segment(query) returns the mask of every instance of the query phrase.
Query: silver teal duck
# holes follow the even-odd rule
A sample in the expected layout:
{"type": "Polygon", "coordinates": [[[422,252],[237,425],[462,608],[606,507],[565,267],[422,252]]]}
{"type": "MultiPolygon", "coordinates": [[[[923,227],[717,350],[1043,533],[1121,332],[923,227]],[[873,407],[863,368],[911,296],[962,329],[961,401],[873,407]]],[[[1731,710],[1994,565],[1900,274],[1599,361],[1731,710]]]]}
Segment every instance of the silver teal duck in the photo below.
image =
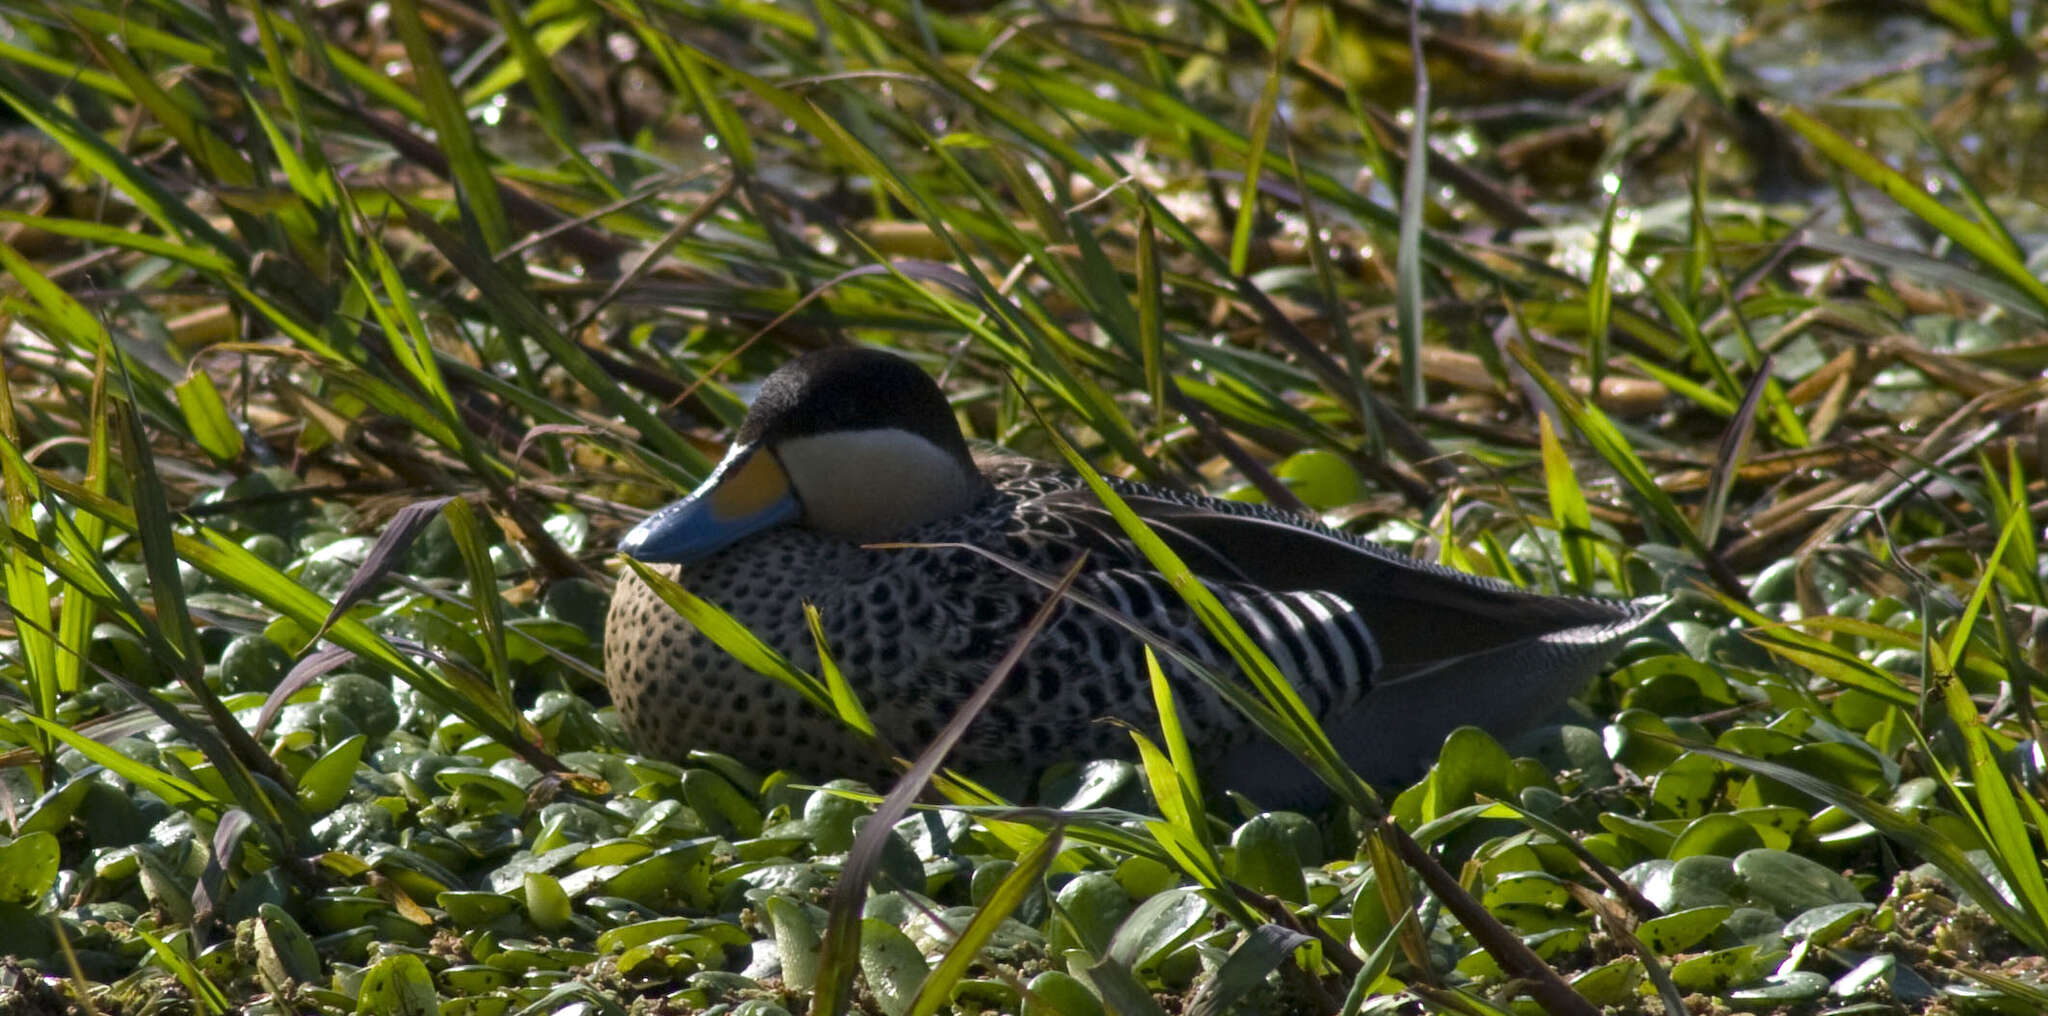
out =
{"type": "MultiPolygon", "coordinates": [[[[877,349],[834,349],[801,355],[765,380],[727,455],[698,490],[648,517],[621,541],[621,553],[664,568],[691,592],[719,606],[799,667],[818,663],[803,604],[819,608],[830,653],[887,741],[906,753],[922,749],[991,670],[1048,595],[1047,586],[989,559],[994,555],[1054,580],[1086,553],[1070,602],[1060,607],[947,761],[967,773],[1027,774],[1056,761],[1130,755],[1130,736],[1114,720],[1157,732],[1141,641],[1121,619],[1183,647],[1225,675],[1235,671],[1177,593],[1152,568],[1075,474],[1014,456],[970,449],[940,388],[911,361],[877,349]]],[[[1392,783],[1416,776],[1455,727],[1471,724],[1504,738],[1548,720],[1655,613],[1647,603],[1544,595],[1417,561],[1369,541],[1271,509],[1115,480],[1115,490],[1183,558],[1292,681],[1350,763],[1371,782],[1392,783]]],[[[616,589],[606,624],[606,667],[610,689],[628,735],[647,754],[681,761],[693,748],[725,753],[752,765],[823,776],[884,776],[874,751],[783,685],[751,670],[713,644],[629,571],[616,589]]],[[[1167,667],[1187,737],[1214,782],[1272,804],[1315,795],[1311,776],[1190,673],[1167,667]]]]}

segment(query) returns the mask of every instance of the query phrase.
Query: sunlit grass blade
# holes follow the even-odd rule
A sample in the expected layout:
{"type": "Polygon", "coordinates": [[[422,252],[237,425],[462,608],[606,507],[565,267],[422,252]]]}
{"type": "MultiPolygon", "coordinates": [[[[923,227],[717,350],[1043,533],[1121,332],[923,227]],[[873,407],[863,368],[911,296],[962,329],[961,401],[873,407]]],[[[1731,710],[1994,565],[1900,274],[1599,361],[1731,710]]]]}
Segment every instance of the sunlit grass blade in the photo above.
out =
{"type": "MultiPolygon", "coordinates": [[[[1918,694],[1902,685],[1896,676],[1871,664],[1856,654],[1827,640],[1810,636],[1762,614],[1742,600],[1730,595],[1716,593],[1717,602],[1750,628],[1745,635],[1768,651],[1830,680],[1872,695],[1895,706],[1910,710],[1917,709],[1920,702],[1918,694]]],[[[1849,626],[1855,619],[1809,618],[1801,623],[1827,628],[1839,626],[1853,634],[1859,630],[1849,626]]],[[[1904,633],[1893,633],[1904,640],[1904,633]]]]}
{"type": "MultiPolygon", "coordinates": [[[[213,765],[229,796],[221,797],[204,787],[118,751],[107,743],[131,727],[96,725],[90,730],[60,726],[37,716],[26,717],[38,728],[93,760],[158,795],[167,805],[219,817],[233,802],[263,818],[263,830],[272,846],[295,851],[308,840],[309,824],[306,816],[266,790],[289,778],[258,753],[260,772],[254,772],[241,761],[250,755],[237,753],[235,741],[247,742],[249,736],[237,726],[230,730],[187,713],[179,704],[112,671],[95,666],[96,677],[120,690],[141,707],[141,712],[154,718],[144,726],[165,725],[186,739],[213,765]]],[[[77,562],[46,556],[37,549],[19,554],[70,576],[76,589],[90,588],[76,577],[77,562]]]]}
{"type": "Polygon", "coordinates": [[[1896,272],[1902,276],[1943,290],[1966,294],[2037,324],[2048,323],[2048,310],[2028,291],[2001,278],[1915,250],[1878,242],[1865,237],[1816,231],[1803,234],[1800,239],[1803,246],[1816,251],[1849,257],[1896,272]]]}
{"type": "Polygon", "coordinates": [[[189,936],[174,943],[140,928],[133,932],[149,945],[159,962],[173,974],[190,995],[203,1016],[221,1016],[234,1008],[220,988],[214,984],[196,960],[180,949],[181,944],[189,948],[192,940],[189,936]]]}
{"type": "Polygon", "coordinates": [[[707,59],[688,43],[674,39],[647,21],[635,2],[620,5],[633,14],[642,37],[676,87],[678,94],[689,95],[716,135],[720,146],[742,174],[751,171],[755,162],[752,138],[745,121],[706,71],[707,59]]]}
{"type": "Polygon", "coordinates": [[[1396,311],[1400,349],[1400,389],[1404,404],[1412,411],[1422,406],[1426,398],[1422,366],[1422,350],[1424,338],[1422,234],[1428,207],[1428,178],[1430,91],[1427,63],[1421,40],[1420,11],[1409,9],[1410,54],[1414,84],[1413,112],[1403,177],[1397,246],[1396,289],[1396,311]]]}
{"type": "Polygon", "coordinates": [[[1628,495],[1647,509],[1648,518],[1657,522],[1667,535],[1687,545],[1703,563],[1712,563],[1713,556],[1668,493],[1659,486],[1648,467],[1636,453],[1622,434],[1596,406],[1583,403],[1539,364],[1522,342],[1509,343],[1509,352],[1541,387],[1576,430],[1621,477],[1628,495]]]}
{"type": "MultiPolygon", "coordinates": [[[[59,652],[55,660],[55,689],[58,694],[76,693],[82,685],[81,676],[98,610],[93,598],[103,583],[86,586],[66,582],[63,588],[57,635],[59,652]]],[[[96,358],[85,426],[87,447],[83,486],[103,496],[110,482],[112,443],[108,428],[107,357],[96,358]]],[[[106,521],[89,513],[80,513],[72,526],[58,526],[60,545],[75,532],[77,542],[64,547],[65,552],[90,564],[100,550],[106,531],[106,521]]],[[[5,380],[0,378],[0,438],[15,448],[11,400],[5,380]]],[[[37,702],[43,716],[54,715],[49,703],[37,702]]],[[[10,453],[6,469],[12,472],[16,459],[10,453]]]]}
{"type": "Polygon", "coordinates": [[[1729,277],[1722,259],[1715,256],[1711,262],[1722,291],[1730,296],[1725,310],[1746,361],[1755,372],[1751,384],[1759,389],[1762,408],[1767,412],[1772,432],[1779,441],[1791,447],[1807,447],[1811,442],[1806,428],[1788,400],[1783,386],[1774,375],[1775,358],[1763,352],[1752,332],[1744,303],[1739,297],[1741,290],[1737,282],[1729,277]]]}
{"type": "MultiPolygon", "coordinates": [[[[181,150],[197,162],[218,193],[227,198],[226,207],[251,232],[259,221],[277,224],[301,257],[317,263],[318,251],[315,225],[306,208],[287,193],[281,203],[271,197],[272,211],[260,217],[237,208],[244,198],[254,198],[259,190],[255,171],[247,155],[219,135],[211,121],[190,114],[187,103],[157,85],[154,78],[121,49],[95,31],[74,23],[78,36],[100,62],[120,78],[138,104],[178,141],[181,150]]],[[[117,31],[132,41],[136,31],[133,25],[123,23],[117,31]]]]}
{"type": "Polygon", "coordinates": [[[1615,257],[1613,248],[1615,223],[1621,203],[1620,181],[1611,177],[1602,181],[1609,195],[1594,242],[1593,259],[1586,287],[1586,358],[1590,389],[1596,399],[1607,368],[1612,300],[1610,273],[1615,257]]]}
{"type": "Polygon", "coordinates": [[[2048,1011],[2048,988],[2022,978],[1963,965],[1954,968],[1955,973],[1972,981],[1997,989],[2020,1005],[2029,1006],[2038,1011],[2048,1011]]]}
{"type": "Polygon", "coordinates": [[[179,571],[167,491],[157,470],[150,444],[133,403],[134,382],[124,374],[131,402],[115,407],[115,429],[121,441],[123,465],[131,480],[134,526],[148,574],[158,624],[164,631],[167,643],[176,655],[165,663],[186,682],[196,677],[203,662],[195,625],[188,610],[179,571]]]}
{"type": "Polygon", "coordinates": [[[178,403],[184,411],[185,422],[195,442],[216,461],[225,463],[238,460],[243,452],[242,434],[230,416],[223,400],[211,377],[202,369],[194,371],[174,387],[178,403]]]}
{"type": "MultiPolygon", "coordinates": [[[[1675,331],[1691,355],[1687,365],[1692,374],[1665,368],[1655,376],[1669,384],[1675,383],[1669,379],[1676,376],[1683,384],[1711,388],[1718,400],[1731,413],[1737,396],[1742,389],[1731,367],[1722,357],[1694,314],[1671,288],[1652,275],[1639,272],[1647,291],[1671,329],[1675,331]]],[[[1695,398],[1704,405],[1715,405],[1703,399],[1695,398]]]]}
{"type": "Polygon", "coordinates": [[[1340,1011],[1340,1016],[1357,1016],[1369,995],[1378,992],[1391,993],[1400,990],[1400,985],[1388,976],[1397,950],[1415,922],[1414,912],[1410,910],[1401,912],[1393,925],[1369,951],[1358,973],[1353,977],[1351,986],[1340,1011]]]}
{"type": "Polygon", "coordinates": [[[1131,736],[1139,754],[1140,762],[1164,820],[1147,822],[1145,826],[1175,865],[1201,885],[1214,891],[1220,890],[1224,882],[1220,861],[1203,832],[1193,825],[1199,811],[1189,804],[1187,791],[1179,781],[1175,767],[1153,742],[1141,733],[1132,730],[1131,736]]]}
{"type": "MultiPolygon", "coordinates": [[[[2006,480],[2002,484],[1996,470],[1988,459],[1980,457],[1979,464],[1991,504],[1993,519],[2002,529],[2012,525],[2012,516],[2030,513],[2026,492],[2028,485],[2018,446],[2010,443],[2007,447],[2006,480]]],[[[2040,552],[2037,532],[2031,524],[2021,524],[2006,550],[2002,577],[2010,581],[2022,595],[2022,601],[2035,606],[2048,606],[2048,588],[2044,588],[2039,571],[2040,552]]]]}
{"type": "MultiPolygon", "coordinates": [[[[975,258],[945,227],[945,218],[901,172],[840,126],[770,84],[730,68],[721,69],[818,132],[820,139],[866,170],[908,206],[918,210],[929,227],[957,254],[959,268],[890,262],[875,254],[875,260],[891,274],[912,278],[938,279],[975,302],[975,309],[992,317],[1017,343],[993,341],[989,345],[1011,355],[1013,367],[1034,374],[1069,405],[1082,410],[1092,426],[1127,461],[1156,476],[1158,470],[1128,418],[1101,387],[1071,364],[1074,357],[1099,355],[1093,347],[1068,337],[1027,290],[1017,293],[1015,305],[975,267],[975,258]]],[[[1090,281],[1055,273],[1065,283],[1062,288],[1082,304],[1095,307],[1102,321],[1118,336],[1136,345],[1136,321],[1125,293],[1102,291],[1107,280],[1090,281]]],[[[1058,260],[1027,239],[1044,266],[1058,265],[1058,260]]],[[[1084,232],[1079,241],[1087,247],[1086,224],[1070,216],[1068,220],[1084,232]]],[[[952,308],[940,303],[941,311],[956,313],[952,308]]]]}
{"type": "Polygon", "coordinates": [[[494,255],[510,243],[513,235],[486,154],[449,79],[437,49],[422,20],[418,0],[395,0],[391,7],[391,19],[411,64],[413,84],[419,89],[428,116],[458,186],[462,208],[473,220],[479,236],[494,255]]]}
{"type": "Polygon", "coordinates": [[[833,656],[824,631],[822,616],[814,604],[806,602],[803,606],[805,618],[818,656],[820,676],[830,698],[834,713],[841,722],[872,738],[877,738],[878,734],[871,718],[833,656]]]}
{"type": "Polygon", "coordinates": [[[2012,512],[2005,521],[1994,549],[1985,560],[1983,574],[1974,586],[1970,597],[1950,635],[1946,650],[1951,666],[1956,665],[1963,657],[1968,645],[1971,632],[2001,568],[2001,562],[2017,531],[2028,526],[2030,521],[2026,512],[2012,512]]]}
{"type": "MultiPolygon", "coordinates": [[[[481,732],[520,752],[538,767],[552,772],[560,765],[537,747],[537,735],[521,714],[506,711],[486,689],[463,682],[458,674],[444,678],[394,649],[390,643],[357,618],[342,615],[324,629],[328,640],[395,674],[441,708],[457,713],[481,732]]],[[[320,630],[333,606],[239,544],[203,527],[196,536],[170,533],[175,560],[185,560],[201,572],[289,619],[307,631],[320,630]]],[[[38,473],[43,484],[69,503],[104,519],[116,528],[135,533],[138,525],[136,512],[47,471],[38,473]]],[[[220,723],[223,733],[247,736],[238,722],[220,723]]]]}
{"type": "Polygon", "coordinates": [[[1149,684],[1159,718],[1161,737],[1167,748],[1170,771],[1176,778],[1169,784],[1161,778],[1166,774],[1148,766],[1147,771],[1157,797],[1163,790],[1180,799],[1171,806],[1182,811],[1178,816],[1168,815],[1210,854],[1214,855],[1214,844],[1210,841],[1207,815],[1198,774],[1198,762],[1188,742],[1173,695],[1172,687],[1159,663],[1157,654],[1147,647],[1144,655],[1149,684]]]}
{"type": "Polygon", "coordinates": [[[96,764],[101,765],[167,804],[179,808],[202,808],[217,814],[226,809],[226,804],[201,787],[130,758],[110,747],[39,717],[30,716],[25,718],[55,741],[62,742],[96,764]]]}
{"type": "Polygon", "coordinates": [[[1553,519],[1558,531],[1568,572],[1574,587],[1582,591],[1589,590],[1594,580],[1592,516],[1572,464],[1557,439],[1547,413],[1539,416],[1540,446],[1553,519]]]}
{"type": "Polygon", "coordinates": [[[1406,870],[1386,835],[1377,832],[1367,838],[1362,846],[1366,861],[1374,875],[1370,889],[1385,913],[1397,920],[1389,934],[1411,966],[1424,979],[1435,979],[1435,967],[1427,947],[1427,935],[1415,919],[1417,898],[1406,870]]]}
{"type": "MultiPolygon", "coordinates": [[[[51,600],[44,567],[27,554],[9,553],[0,569],[0,593],[4,591],[25,662],[27,682],[37,716],[54,717],[57,713],[59,690],[66,681],[58,666],[59,639],[52,634],[51,600]]],[[[5,443],[7,455],[0,469],[0,520],[7,528],[13,541],[36,544],[39,540],[34,510],[41,488],[21,455],[17,410],[5,369],[0,369],[0,441],[5,443]]],[[[38,747],[47,755],[53,745],[45,739],[38,747]]],[[[76,665],[71,666],[75,681],[76,665]]]]}
{"type": "Polygon", "coordinates": [[[9,278],[24,289],[33,301],[47,337],[83,354],[96,353],[111,344],[105,327],[73,296],[57,285],[8,244],[0,244],[0,267],[4,267],[9,278]]]}
{"type": "Polygon", "coordinates": [[[1311,937],[1276,924],[1267,923],[1253,928],[1231,952],[1212,979],[1205,984],[1188,1010],[1189,1016],[1211,1016],[1236,1011],[1240,1000],[1254,988],[1264,983],[1266,976],[1288,959],[1296,949],[1313,941],[1311,937]]]}
{"type": "MultiPolygon", "coordinates": [[[[9,209],[0,209],[0,223],[18,224],[31,230],[74,239],[96,247],[113,247],[130,250],[192,268],[204,274],[212,275],[234,272],[233,262],[221,253],[198,245],[182,243],[156,235],[112,224],[69,218],[29,214],[9,209]]],[[[27,278],[22,278],[23,285],[33,285],[27,278]]]]}
{"type": "Polygon", "coordinates": [[[338,187],[325,153],[314,147],[302,150],[286,137],[281,125],[290,123],[301,137],[320,135],[308,117],[302,92],[282,46],[276,12],[259,3],[250,7],[248,14],[255,30],[270,84],[277,89],[278,105],[275,110],[268,107],[245,86],[242,97],[249,113],[261,126],[270,144],[270,158],[275,158],[293,190],[314,208],[325,214],[337,206],[338,187]]]}
{"type": "MultiPolygon", "coordinates": [[[[480,292],[493,309],[508,324],[546,349],[554,361],[610,409],[626,419],[648,446],[661,455],[701,476],[709,471],[710,460],[661,421],[649,408],[628,394],[567,337],[561,334],[555,322],[535,304],[527,290],[501,271],[494,261],[445,231],[417,209],[407,208],[407,217],[413,228],[422,233],[480,292]]],[[[676,476],[679,486],[685,478],[676,476]]]]}
{"type": "Polygon", "coordinates": [[[1976,817],[1980,821],[1993,863],[2017,898],[2017,904],[2037,926],[2048,930],[2048,881],[2043,878],[2042,858],[2035,847],[2035,838],[2007,776],[1994,753],[1978,710],[1960,681],[1944,681],[1943,694],[1947,715],[1961,735],[1976,805],[1976,817]]]}
{"type": "Polygon", "coordinates": [[[1270,45],[1272,58],[1258,97],[1250,112],[1245,169],[1238,195],[1238,205],[1230,236],[1229,264],[1232,274],[1243,274],[1247,268],[1253,228],[1259,216],[1259,185],[1270,134],[1277,111],[1280,88],[1291,42],[1296,5],[1290,1],[1283,9],[1279,32],[1270,45]]]}
{"type": "Polygon", "coordinates": [[[349,260],[347,267],[366,307],[382,327],[389,340],[393,358],[412,379],[418,391],[426,397],[438,417],[451,422],[451,430],[459,417],[438,362],[438,357],[404,279],[380,243],[362,244],[362,254],[375,270],[375,277],[389,306],[377,298],[377,290],[355,260],[349,260]]]}
{"type": "Polygon", "coordinates": [[[101,94],[111,101],[130,102],[133,98],[119,79],[102,71],[80,66],[75,59],[25,48],[0,39],[0,59],[39,72],[66,76],[77,85],[101,94]]]}
{"type": "Polygon", "coordinates": [[[487,673],[507,711],[516,711],[518,707],[512,682],[512,670],[506,646],[506,625],[496,566],[491,556],[489,542],[474,512],[464,498],[456,497],[447,500],[439,512],[448,522],[450,537],[462,558],[469,585],[469,598],[475,620],[480,629],[478,642],[484,653],[487,673]]]}
{"type": "Polygon", "coordinates": [[[1531,991],[1552,1015],[1595,1012],[1555,972],[1496,920],[1386,816],[1384,805],[1357,773],[1348,767],[1284,675],[1215,597],[1111,487],[1056,431],[1050,433],[1055,445],[1145,557],[1189,605],[1207,633],[1221,645],[1246,675],[1268,713],[1247,713],[1264,731],[1297,757],[1342,800],[1376,822],[1376,830],[1397,847],[1403,862],[1415,868],[1504,969],[1534,980],[1531,991]]]}
{"type": "Polygon", "coordinates": [[[951,1001],[952,992],[998,929],[1042,882],[1051,862],[1063,845],[1060,830],[1056,829],[1016,861],[1016,867],[1006,875],[921,984],[909,1010],[910,1016],[931,1016],[951,1001]]]}
{"type": "Polygon", "coordinates": [[[1777,117],[1803,136],[1827,157],[1897,203],[1980,260],[1997,275],[2026,294],[2037,310],[2048,312],[2048,286],[2007,243],[2005,238],[1947,208],[1925,189],[1826,124],[1795,107],[1787,106],[1777,109],[1777,117]]]}
{"type": "Polygon", "coordinates": [[[1152,426],[1155,432],[1164,434],[1167,422],[1165,394],[1166,339],[1163,328],[1160,264],[1156,247],[1156,235],[1150,220],[1149,210],[1141,210],[1137,224],[1136,267],[1138,338],[1145,391],[1153,408],[1152,426]]]}
{"type": "Polygon", "coordinates": [[[1206,630],[1243,670],[1279,728],[1265,731],[1302,759],[1338,796],[1370,815],[1383,811],[1369,787],[1343,763],[1340,755],[1278,667],[1163,540],[1153,533],[1115,491],[1057,432],[1050,434],[1059,450],[1113,517],[1122,531],[1189,605],[1206,630]]]}
{"type": "MultiPolygon", "coordinates": [[[[532,96],[539,126],[567,152],[574,153],[574,146],[560,144],[569,137],[569,125],[563,103],[562,88],[547,58],[599,22],[594,12],[581,11],[557,18],[536,31],[509,0],[489,0],[489,7],[509,46],[509,56],[493,71],[482,75],[463,92],[464,107],[473,107],[507,91],[516,84],[524,84],[532,96]]],[[[537,13],[536,7],[530,4],[528,14],[537,13]]],[[[593,183],[603,178],[593,175],[593,183]]]]}
{"type": "Polygon", "coordinates": [[[1939,831],[1858,793],[1786,765],[1749,757],[1712,746],[1674,740],[1673,745],[1705,755],[1751,773],[1770,778],[1855,816],[1895,843],[1934,864],[1976,904],[1990,914],[2001,927],[2034,951],[2048,951],[2048,922],[2043,915],[2016,909],[1976,868],[1964,852],[1939,831]]]}

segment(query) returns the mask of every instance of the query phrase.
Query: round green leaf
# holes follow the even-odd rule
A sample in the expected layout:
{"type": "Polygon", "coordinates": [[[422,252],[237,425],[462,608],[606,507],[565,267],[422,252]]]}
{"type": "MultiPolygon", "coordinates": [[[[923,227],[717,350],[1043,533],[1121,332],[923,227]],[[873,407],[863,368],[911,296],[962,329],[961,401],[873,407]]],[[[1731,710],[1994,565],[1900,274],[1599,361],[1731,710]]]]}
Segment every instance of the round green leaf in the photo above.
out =
{"type": "Polygon", "coordinates": [[[1862,894],[1848,879],[1813,860],[1781,850],[1755,849],[1743,853],[1735,859],[1734,870],[1754,900],[1788,919],[1817,907],[1833,903],[1862,902],[1862,894]]]}
{"type": "Polygon", "coordinates": [[[381,959],[364,973],[355,1011],[360,1016],[438,1016],[438,999],[432,977],[424,962],[418,956],[408,953],[397,953],[381,959]]]}
{"type": "Polygon", "coordinates": [[[57,838],[49,832],[32,832],[0,845],[0,902],[32,904],[51,888],[55,881],[60,864],[60,848],[57,838]]]}
{"type": "Polygon", "coordinates": [[[1637,938],[1659,956],[1669,956],[1687,949],[1703,940],[1717,929],[1734,909],[1728,906],[1704,906],[1666,914],[1643,923],[1636,931],[1637,938]]]}

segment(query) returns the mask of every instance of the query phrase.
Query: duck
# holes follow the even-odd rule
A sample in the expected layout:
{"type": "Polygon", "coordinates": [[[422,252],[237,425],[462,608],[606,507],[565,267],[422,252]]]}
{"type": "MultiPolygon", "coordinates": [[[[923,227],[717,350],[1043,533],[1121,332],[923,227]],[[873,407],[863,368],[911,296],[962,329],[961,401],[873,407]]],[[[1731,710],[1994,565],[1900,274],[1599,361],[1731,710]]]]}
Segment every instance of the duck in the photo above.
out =
{"type": "MultiPolygon", "coordinates": [[[[820,659],[804,605],[820,612],[824,645],[885,743],[911,755],[929,743],[1016,641],[1056,580],[1080,562],[1068,597],[1033,638],[997,694],[950,752],[946,764],[970,775],[1028,776],[1059,762],[1132,756],[1131,728],[1157,736],[1159,721],[1139,628],[1219,673],[1235,675],[1229,658],[1077,474],[995,448],[971,446],[939,385],[911,360],[877,347],[812,350],[767,376],[724,456],[698,488],[632,527],[617,548],[719,607],[795,665],[816,670],[820,659]]],[[[1110,486],[1173,549],[1280,668],[1353,768],[1374,785],[1398,786],[1425,771],[1453,729],[1470,724],[1505,740],[1546,720],[1657,614],[1656,601],[1545,595],[1414,559],[1355,535],[1268,507],[1114,478],[1110,486]]],[[[755,768],[883,781],[895,772],[873,743],[719,648],[628,569],[615,588],[604,630],[607,683],[626,734],[643,754],[682,763],[694,750],[721,753],[755,768]]],[[[1180,724],[1208,785],[1237,791],[1256,801],[1313,801],[1320,788],[1308,771],[1181,664],[1161,656],[1180,724]]]]}

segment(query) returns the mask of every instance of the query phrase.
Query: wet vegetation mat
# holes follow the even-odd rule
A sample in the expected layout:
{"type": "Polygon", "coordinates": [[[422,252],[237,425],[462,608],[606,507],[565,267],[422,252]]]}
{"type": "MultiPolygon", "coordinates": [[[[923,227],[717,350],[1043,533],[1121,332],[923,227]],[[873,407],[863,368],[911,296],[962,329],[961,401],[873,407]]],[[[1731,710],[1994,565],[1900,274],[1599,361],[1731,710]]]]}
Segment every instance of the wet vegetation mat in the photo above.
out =
{"type": "MultiPolygon", "coordinates": [[[[2048,633],[2042,517],[2048,471],[2046,11],[2029,1],[1486,4],[950,0],[0,1],[0,511],[0,1008],[88,1014],[963,1013],[2038,1013],[2048,1010],[2041,699],[2048,633]],[[1426,560],[1543,591],[1673,599],[1559,723],[1509,745],[1462,729],[1419,783],[1374,791],[1331,773],[1333,804],[1300,814],[1197,788],[1169,729],[1155,751],[1047,772],[1010,804],[963,783],[894,801],[840,773],[761,772],[709,754],[680,765],[634,755],[605,693],[601,638],[623,530],[703,477],[744,410],[748,385],[801,351],[850,341],[898,349],[940,377],[970,435],[1056,462],[1066,441],[1100,471],[1299,510],[1426,560]]],[[[775,672],[844,711],[833,676],[775,672]]],[[[1282,723],[1282,742],[1313,753],[1319,732],[1282,723]]]]}

